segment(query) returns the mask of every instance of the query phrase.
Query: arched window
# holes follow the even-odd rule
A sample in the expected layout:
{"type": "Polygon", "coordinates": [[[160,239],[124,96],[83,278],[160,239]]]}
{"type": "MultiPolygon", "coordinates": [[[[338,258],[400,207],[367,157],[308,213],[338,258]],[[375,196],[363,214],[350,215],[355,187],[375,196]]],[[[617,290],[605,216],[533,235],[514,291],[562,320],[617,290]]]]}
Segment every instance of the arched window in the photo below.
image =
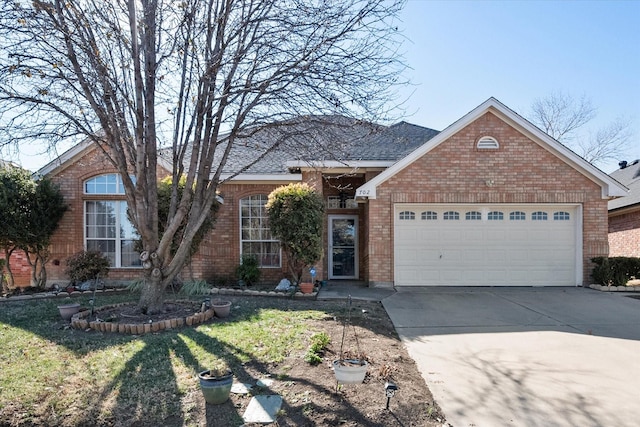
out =
{"type": "Polygon", "coordinates": [[[281,265],[281,254],[279,241],[273,237],[268,224],[268,217],[265,205],[268,199],[268,195],[263,194],[248,196],[240,200],[240,217],[241,255],[255,256],[258,261],[260,267],[271,268],[279,268],[281,265]]]}
{"type": "Polygon", "coordinates": [[[448,211],[443,214],[443,219],[446,220],[459,220],[460,216],[458,212],[454,211],[448,211]]]}
{"type": "Polygon", "coordinates": [[[570,220],[570,215],[568,212],[562,211],[558,211],[560,212],[554,212],[553,217],[554,221],[566,221],[570,220]]]}
{"type": "Polygon", "coordinates": [[[415,220],[415,213],[411,211],[403,211],[399,213],[399,219],[402,220],[415,220]]]}
{"type": "Polygon", "coordinates": [[[125,193],[124,187],[121,176],[118,174],[104,174],[86,180],[84,184],[84,190],[85,194],[124,195],[125,193]]]}
{"type": "Polygon", "coordinates": [[[465,213],[465,220],[481,220],[481,212],[477,211],[470,211],[465,213]]]}
{"type": "Polygon", "coordinates": [[[532,213],[531,218],[534,221],[546,221],[548,218],[548,214],[545,212],[541,211],[537,211],[532,213]]]}
{"type": "Polygon", "coordinates": [[[509,214],[509,219],[513,221],[526,220],[526,215],[524,212],[520,211],[514,211],[509,214]]]}
{"type": "Polygon", "coordinates": [[[503,212],[497,211],[493,211],[488,213],[488,220],[502,220],[504,219],[504,215],[503,212]]]}
{"type": "MultiPolygon", "coordinates": [[[[101,200],[93,198],[84,200],[84,240],[86,250],[100,252],[110,260],[111,267],[118,268],[129,268],[142,267],[138,252],[134,249],[136,241],[139,240],[139,235],[129,220],[127,214],[127,204],[125,200],[101,200]]],[[[116,174],[104,174],[89,179],[84,182],[84,192],[87,196],[96,195],[125,195],[124,187],[120,176],[116,174]]]]}
{"type": "Polygon", "coordinates": [[[421,219],[424,220],[437,220],[437,212],[431,211],[426,211],[421,213],[421,219]]]}

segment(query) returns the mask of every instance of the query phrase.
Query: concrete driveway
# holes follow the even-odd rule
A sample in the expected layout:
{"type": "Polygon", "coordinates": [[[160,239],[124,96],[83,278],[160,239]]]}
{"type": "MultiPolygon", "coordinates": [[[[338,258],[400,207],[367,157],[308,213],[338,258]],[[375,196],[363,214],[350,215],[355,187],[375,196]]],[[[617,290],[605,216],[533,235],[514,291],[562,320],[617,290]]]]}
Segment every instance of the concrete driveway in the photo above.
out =
{"type": "MultiPolygon", "coordinates": [[[[640,426],[640,300],[632,299],[617,293],[605,293],[584,288],[404,288],[382,301],[385,308],[450,424],[455,427],[538,426],[640,426]]],[[[401,389],[396,398],[402,399],[401,389]]]]}

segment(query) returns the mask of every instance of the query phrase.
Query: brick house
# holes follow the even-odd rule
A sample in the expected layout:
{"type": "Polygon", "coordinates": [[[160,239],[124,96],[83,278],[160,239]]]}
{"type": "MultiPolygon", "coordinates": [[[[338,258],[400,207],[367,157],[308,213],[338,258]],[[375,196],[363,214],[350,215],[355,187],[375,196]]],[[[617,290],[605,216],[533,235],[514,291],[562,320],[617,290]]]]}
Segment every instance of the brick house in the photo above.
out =
{"type": "Polygon", "coordinates": [[[620,168],[609,175],[630,189],[627,196],[609,201],[608,205],[609,221],[609,235],[610,256],[640,257],[640,160],[636,160],[630,163],[624,162],[620,162],[620,168]]]}
{"type": "MultiPolygon", "coordinates": [[[[608,254],[606,214],[608,199],[626,194],[625,187],[539,130],[492,97],[441,132],[403,122],[388,127],[378,126],[375,133],[359,134],[360,123],[353,123],[353,138],[340,146],[339,159],[308,153],[303,155],[280,150],[222,184],[219,189],[224,201],[218,212],[216,225],[183,275],[218,281],[231,280],[242,253],[254,253],[260,260],[263,280],[276,282],[287,273],[278,245],[264,228],[266,198],[273,188],[291,182],[308,182],[321,192],[327,204],[324,241],[324,257],[316,268],[320,280],[362,280],[373,286],[454,285],[545,285],[576,286],[588,281],[591,257],[608,254]]],[[[139,261],[132,247],[135,233],[126,220],[123,190],[116,173],[91,144],[79,144],[39,171],[59,183],[71,207],[53,238],[48,274],[51,282],[62,281],[65,259],[82,248],[101,248],[112,258],[111,280],[126,280],[139,276],[139,261]]],[[[168,170],[169,164],[162,158],[159,164],[168,170]]],[[[241,155],[252,146],[246,143],[241,155]]]]}

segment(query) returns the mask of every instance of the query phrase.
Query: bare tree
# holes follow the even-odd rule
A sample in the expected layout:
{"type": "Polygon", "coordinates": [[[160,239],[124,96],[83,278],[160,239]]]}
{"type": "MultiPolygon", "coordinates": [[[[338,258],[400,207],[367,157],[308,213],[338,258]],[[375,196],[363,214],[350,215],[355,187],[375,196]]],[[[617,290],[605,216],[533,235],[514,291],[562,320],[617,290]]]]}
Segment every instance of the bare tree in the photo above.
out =
{"type": "Polygon", "coordinates": [[[567,93],[555,92],[547,96],[535,99],[531,106],[531,110],[528,116],[531,121],[552,137],[575,151],[589,162],[598,165],[610,160],[618,160],[624,156],[629,145],[632,134],[631,129],[631,120],[620,117],[606,126],[596,130],[584,133],[586,125],[596,117],[598,111],[592,104],[590,99],[584,96],[577,99],[567,93]]]}
{"type": "MultiPolygon", "coordinates": [[[[268,127],[291,125],[297,116],[317,117],[333,113],[365,119],[384,119],[403,66],[395,50],[398,45],[393,20],[402,6],[401,1],[373,0],[108,0],[0,0],[0,113],[0,140],[12,143],[46,139],[54,143],[68,137],[88,138],[101,148],[123,178],[130,215],[143,243],[145,265],[145,282],[139,305],[145,313],[161,310],[164,289],[183,268],[191,242],[208,215],[225,166],[233,150],[243,146],[246,137],[268,127]],[[173,161],[173,184],[169,219],[163,234],[159,233],[157,192],[159,147],[169,147],[173,161]],[[180,245],[173,255],[170,248],[175,235],[182,226],[180,245]],[[185,174],[187,190],[179,195],[177,185],[185,174]]],[[[252,158],[235,172],[239,173],[276,148],[282,136],[251,147],[252,158]]]]}

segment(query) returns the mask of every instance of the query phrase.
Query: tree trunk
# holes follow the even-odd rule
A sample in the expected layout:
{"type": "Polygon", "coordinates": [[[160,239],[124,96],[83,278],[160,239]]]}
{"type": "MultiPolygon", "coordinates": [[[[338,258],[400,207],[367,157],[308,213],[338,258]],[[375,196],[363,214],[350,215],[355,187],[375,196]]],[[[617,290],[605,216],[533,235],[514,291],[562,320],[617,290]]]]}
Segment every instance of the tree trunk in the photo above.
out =
{"type": "Polygon", "coordinates": [[[159,313],[162,311],[165,294],[165,290],[167,283],[163,282],[162,274],[157,274],[158,269],[154,269],[144,280],[139,301],[139,307],[142,312],[148,315],[159,313]]]}
{"type": "Polygon", "coordinates": [[[5,261],[6,259],[5,267],[7,274],[3,282],[7,293],[13,288],[14,288],[15,284],[14,278],[10,263],[10,258],[14,250],[12,249],[5,248],[5,261]]]}
{"type": "Polygon", "coordinates": [[[31,286],[33,287],[45,289],[46,287],[46,282],[47,278],[45,265],[46,261],[45,257],[39,253],[35,253],[35,259],[36,260],[32,261],[29,252],[25,250],[25,254],[28,261],[31,267],[31,286]]]}

